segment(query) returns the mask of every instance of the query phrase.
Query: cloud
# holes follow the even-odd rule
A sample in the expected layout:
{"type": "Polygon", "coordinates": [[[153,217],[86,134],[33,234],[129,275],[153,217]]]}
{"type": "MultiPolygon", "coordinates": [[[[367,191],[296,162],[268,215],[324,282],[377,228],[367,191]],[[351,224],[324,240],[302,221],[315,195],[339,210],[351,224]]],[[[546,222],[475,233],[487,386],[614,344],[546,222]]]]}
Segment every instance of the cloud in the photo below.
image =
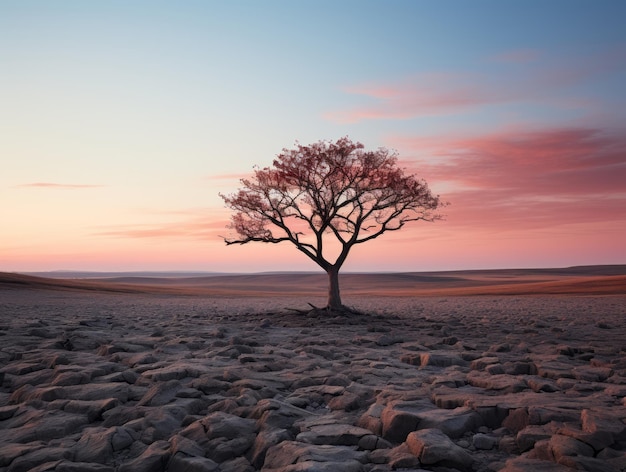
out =
{"type": "Polygon", "coordinates": [[[84,189],[101,188],[105,185],[83,184],[64,184],[48,182],[35,182],[31,183],[22,184],[17,186],[19,188],[39,188],[56,189],[71,190],[84,189]]]}
{"type": "Polygon", "coordinates": [[[326,119],[340,123],[354,123],[366,120],[383,119],[407,119],[415,117],[440,114],[497,101],[499,97],[490,97],[475,84],[480,83],[480,77],[472,74],[433,73],[435,74],[418,74],[404,80],[389,84],[381,84],[373,83],[356,85],[345,89],[346,94],[359,95],[370,101],[375,101],[371,105],[361,106],[346,110],[333,111],[325,114],[326,119]]]}
{"type": "Polygon", "coordinates": [[[186,239],[210,241],[218,238],[227,231],[226,227],[228,222],[225,218],[221,218],[221,214],[215,217],[207,216],[196,216],[176,221],[167,221],[156,223],[150,223],[127,225],[119,225],[103,228],[93,233],[96,236],[131,239],[186,239]]]}
{"type": "Polygon", "coordinates": [[[423,139],[408,137],[395,139],[393,145],[416,157],[412,162],[405,161],[410,171],[422,176],[435,188],[439,185],[449,190],[442,197],[453,204],[445,211],[451,224],[508,228],[556,226],[560,224],[585,223],[604,221],[626,221],[626,130],[613,133],[591,128],[557,128],[548,130],[525,130],[501,132],[488,135],[462,138],[423,139]]]}
{"type": "MultiPolygon", "coordinates": [[[[381,83],[365,83],[348,86],[344,91],[349,94],[361,96],[367,104],[348,109],[330,111],[323,116],[328,120],[341,123],[352,123],[376,119],[390,119],[401,120],[425,116],[458,113],[488,105],[534,101],[563,108],[562,92],[569,88],[623,69],[626,51],[622,50],[608,51],[594,56],[555,61],[547,57],[540,61],[539,54],[528,50],[508,51],[496,57],[494,68],[490,68],[489,72],[449,71],[420,73],[398,80],[381,83]]],[[[565,103],[566,107],[579,106],[582,97],[577,96],[565,103]]]]}

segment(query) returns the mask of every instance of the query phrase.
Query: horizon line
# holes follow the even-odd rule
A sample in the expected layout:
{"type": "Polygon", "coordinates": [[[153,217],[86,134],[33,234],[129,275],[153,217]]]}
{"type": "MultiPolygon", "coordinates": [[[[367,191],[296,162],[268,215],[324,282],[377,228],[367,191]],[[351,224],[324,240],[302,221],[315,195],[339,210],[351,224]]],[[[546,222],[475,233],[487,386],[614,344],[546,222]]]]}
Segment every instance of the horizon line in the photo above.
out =
{"type": "MultiPolygon", "coordinates": [[[[27,275],[59,275],[78,276],[78,274],[99,276],[114,275],[140,275],[147,276],[159,274],[163,276],[168,274],[182,276],[190,275],[219,276],[266,275],[296,274],[309,275],[325,274],[324,270],[284,270],[262,271],[238,271],[234,272],[226,271],[193,270],[88,270],[57,269],[53,270],[29,271],[7,271],[11,273],[27,275]]],[[[370,274],[393,274],[471,272],[494,271],[539,270],[568,270],[580,268],[609,268],[626,267],[626,262],[611,264],[581,264],[566,266],[505,267],[461,269],[408,270],[385,270],[381,271],[371,270],[340,271],[341,274],[365,275],[370,274]]]]}

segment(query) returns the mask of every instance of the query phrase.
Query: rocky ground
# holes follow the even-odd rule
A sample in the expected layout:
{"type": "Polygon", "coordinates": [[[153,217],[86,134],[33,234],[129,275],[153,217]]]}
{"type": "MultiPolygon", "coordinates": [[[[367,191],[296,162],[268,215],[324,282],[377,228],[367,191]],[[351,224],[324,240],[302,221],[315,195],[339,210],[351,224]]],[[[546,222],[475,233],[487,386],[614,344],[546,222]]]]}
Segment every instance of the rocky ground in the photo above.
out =
{"type": "Polygon", "coordinates": [[[626,296],[394,298],[347,300],[367,315],[305,317],[285,308],[306,306],[306,301],[283,298],[235,299],[23,290],[0,290],[0,471],[113,472],[190,472],[233,471],[300,472],[420,470],[443,471],[626,471],[626,296]]]}

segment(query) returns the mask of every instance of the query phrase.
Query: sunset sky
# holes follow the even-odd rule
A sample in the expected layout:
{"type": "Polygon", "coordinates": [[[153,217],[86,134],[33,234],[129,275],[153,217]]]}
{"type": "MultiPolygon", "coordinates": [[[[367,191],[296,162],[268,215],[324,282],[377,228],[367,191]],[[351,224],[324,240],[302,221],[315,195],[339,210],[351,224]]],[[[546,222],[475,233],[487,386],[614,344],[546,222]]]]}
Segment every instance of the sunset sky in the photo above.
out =
{"type": "Polygon", "coordinates": [[[0,271],[92,270],[96,271],[161,270],[250,272],[318,269],[292,246],[253,244],[226,247],[220,236],[227,236],[229,212],[217,194],[234,192],[256,164],[265,167],[284,148],[347,136],[373,150],[382,146],[398,150],[403,168],[425,179],[434,193],[449,202],[443,222],[415,224],[355,248],[343,271],[409,271],[626,264],[626,1],[620,0],[472,0],[136,1],[0,0],[0,271]]]}

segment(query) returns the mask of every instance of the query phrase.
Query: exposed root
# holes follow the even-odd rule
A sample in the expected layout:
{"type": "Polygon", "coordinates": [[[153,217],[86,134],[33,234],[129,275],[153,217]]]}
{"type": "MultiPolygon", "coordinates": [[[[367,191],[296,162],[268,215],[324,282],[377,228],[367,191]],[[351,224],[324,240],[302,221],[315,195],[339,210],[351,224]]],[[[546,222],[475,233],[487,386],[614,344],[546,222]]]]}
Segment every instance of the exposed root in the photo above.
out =
{"type": "Polygon", "coordinates": [[[306,303],[312,308],[309,310],[305,310],[293,308],[286,308],[289,310],[296,312],[296,313],[310,317],[326,317],[349,316],[353,316],[355,315],[360,316],[364,315],[364,313],[351,307],[343,305],[338,308],[326,306],[327,307],[318,307],[310,303],[306,303]]]}

